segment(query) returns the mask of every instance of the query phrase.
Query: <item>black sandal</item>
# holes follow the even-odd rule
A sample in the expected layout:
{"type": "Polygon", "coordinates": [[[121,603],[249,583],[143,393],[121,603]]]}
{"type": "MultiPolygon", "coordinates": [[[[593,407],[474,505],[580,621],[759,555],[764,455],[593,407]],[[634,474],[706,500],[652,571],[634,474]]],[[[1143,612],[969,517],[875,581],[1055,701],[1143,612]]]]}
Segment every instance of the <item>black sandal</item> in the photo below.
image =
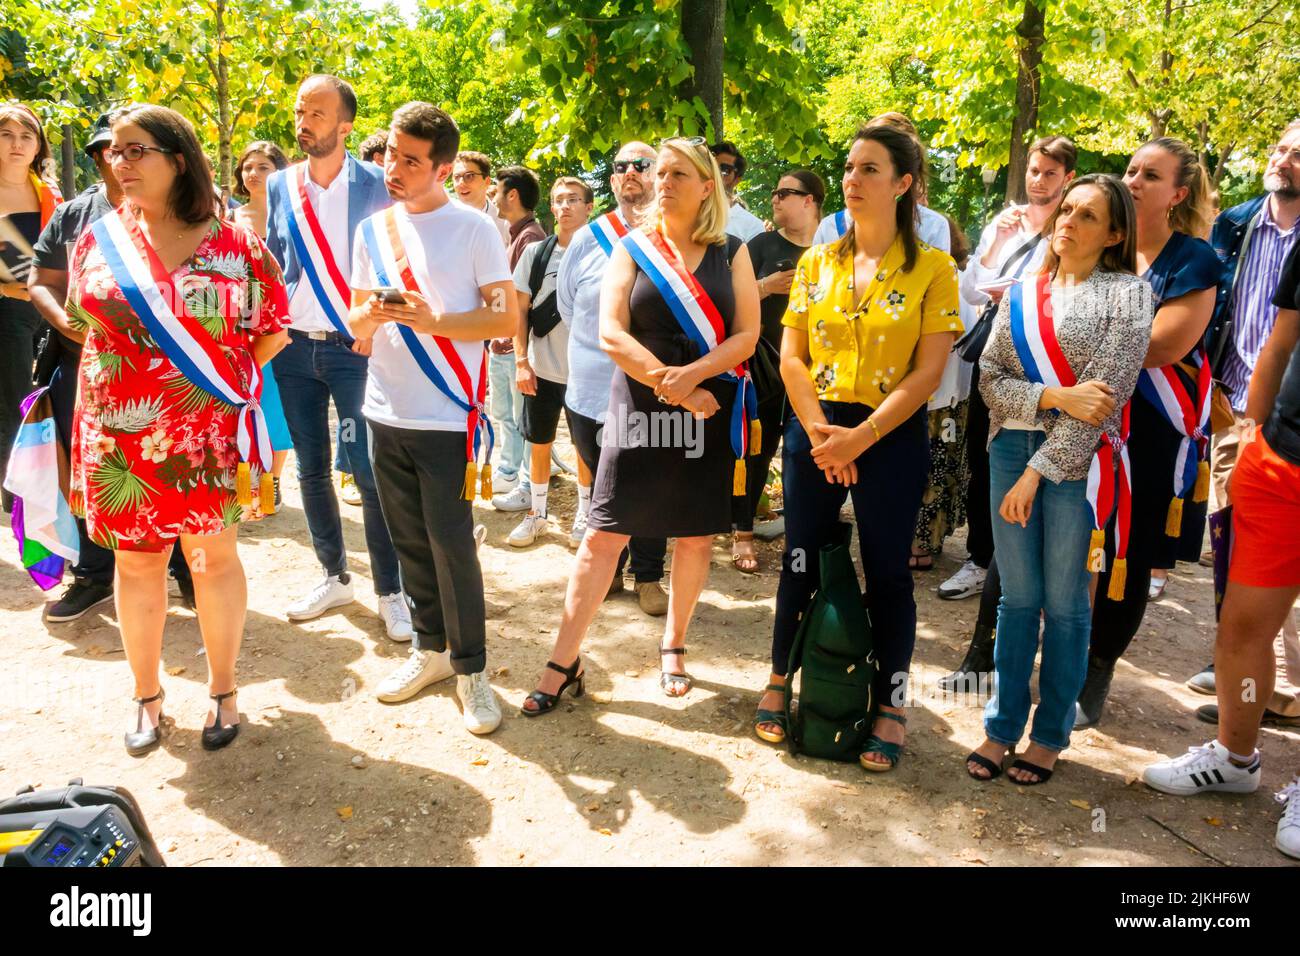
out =
{"type": "MultiPolygon", "coordinates": [[[[687,673],[672,673],[663,671],[661,662],[659,685],[666,696],[677,698],[684,697],[693,687],[693,678],[687,673]],[[685,688],[679,695],[669,692],[669,685],[674,683],[684,684],[685,688]]],[[[685,647],[671,648],[660,647],[660,657],[665,654],[683,656],[686,652],[685,647]]]]}
{"type": "Polygon", "coordinates": [[[535,689],[524,702],[531,701],[536,705],[536,709],[529,709],[521,705],[521,713],[525,716],[535,716],[549,712],[557,706],[560,698],[567,688],[574,686],[572,697],[581,698],[585,692],[585,673],[580,671],[581,664],[580,655],[569,668],[565,668],[552,661],[547,662],[546,667],[562,674],[567,678],[555,694],[549,694],[535,689]]]}
{"type": "Polygon", "coordinates": [[[986,777],[982,777],[972,771],[967,766],[967,773],[971,778],[981,782],[985,782],[995,779],[1003,773],[1002,765],[973,751],[965,758],[967,763],[974,763],[988,771],[990,775],[986,777]]]}
{"type": "Polygon", "coordinates": [[[217,708],[213,726],[204,726],[201,733],[201,742],[203,749],[210,751],[221,749],[231,743],[238,735],[240,725],[238,721],[230,725],[223,726],[221,719],[221,702],[237,694],[237,687],[223,694],[210,695],[210,699],[217,701],[217,708]]]}
{"type": "Polygon", "coordinates": [[[1013,763],[1011,769],[1020,769],[1036,775],[1040,778],[1035,781],[1020,780],[1013,777],[1008,777],[1012,782],[1021,786],[1033,786],[1048,782],[1054,773],[1054,769],[1047,769],[1021,759],[1017,759],[1013,763]]]}

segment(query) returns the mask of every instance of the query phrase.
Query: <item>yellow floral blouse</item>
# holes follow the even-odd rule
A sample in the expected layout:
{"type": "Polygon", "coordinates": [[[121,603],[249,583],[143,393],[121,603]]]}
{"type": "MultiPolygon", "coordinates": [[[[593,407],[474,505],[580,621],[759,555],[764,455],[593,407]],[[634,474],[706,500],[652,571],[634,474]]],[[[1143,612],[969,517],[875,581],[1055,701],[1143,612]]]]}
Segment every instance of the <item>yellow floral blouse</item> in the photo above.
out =
{"type": "Polygon", "coordinates": [[[797,266],[782,324],[809,334],[810,372],[820,400],[863,403],[874,408],[910,372],[920,336],[944,331],[960,335],[964,327],[959,316],[957,271],[952,256],[921,242],[913,269],[904,273],[904,252],[900,238],[888,250],[865,295],[855,294],[852,256],[838,258],[833,244],[815,245],[804,252],[797,266]]]}

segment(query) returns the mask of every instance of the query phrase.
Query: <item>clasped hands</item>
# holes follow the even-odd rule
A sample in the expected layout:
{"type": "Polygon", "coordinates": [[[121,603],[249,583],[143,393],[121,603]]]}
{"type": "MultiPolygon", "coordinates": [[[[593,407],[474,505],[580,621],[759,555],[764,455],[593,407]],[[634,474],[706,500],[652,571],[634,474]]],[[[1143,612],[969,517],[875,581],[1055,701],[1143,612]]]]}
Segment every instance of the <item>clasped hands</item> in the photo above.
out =
{"type": "Polygon", "coordinates": [[[811,454],[815,464],[821,469],[827,481],[833,484],[850,486],[857,482],[856,459],[875,442],[874,431],[865,423],[855,428],[818,422],[813,422],[809,434],[812,445],[811,454]]]}
{"type": "Polygon", "coordinates": [[[713,394],[699,385],[703,377],[690,367],[670,366],[651,370],[648,375],[657,382],[653,391],[662,404],[681,406],[700,419],[709,418],[720,410],[720,405],[713,394]]]}

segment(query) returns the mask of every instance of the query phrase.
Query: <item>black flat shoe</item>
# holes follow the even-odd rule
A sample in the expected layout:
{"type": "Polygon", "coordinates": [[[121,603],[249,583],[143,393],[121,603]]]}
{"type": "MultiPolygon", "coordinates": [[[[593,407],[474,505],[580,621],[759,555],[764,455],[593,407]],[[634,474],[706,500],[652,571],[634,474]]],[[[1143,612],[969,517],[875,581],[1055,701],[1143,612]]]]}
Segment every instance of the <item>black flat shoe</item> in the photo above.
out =
{"type": "Polygon", "coordinates": [[[221,722],[221,702],[237,694],[237,688],[222,694],[210,695],[210,698],[217,702],[217,710],[213,725],[203,727],[201,734],[201,742],[203,749],[211,751],[220,749],[228,745],[238,736],[240,725],[238,721],[228,726],[223,726],[221,722]]]}
{"type": "Polygon", "coordinates": [[[157,726],[147,729],[143,728],[144,706],[155,701],[162,701],[165,697],[165,692],[160,688],[158,694],[145,698],[132,698],[138,705],[136,730],[125,733],[124,740],[127,753],[133,756],[141,756],[155,749],[161,743],[163,715],[160,708],[157,726]]]}
{"type": "Polygon", "coordinates": [[[566,689],[573,685],[573,698],[581,698],[585,692],[585,676],[581,669],[580,656],[566,669],[553,661],[547,661],[546,667],[565,675],[565,681],[554,695],[537,690],[529,694],[525,702],[532,701],[536,706],[534,710],[521,706],[520,711],[525,716],[537,716],[551,711],[557,706],[560,698],[566,689]]]}

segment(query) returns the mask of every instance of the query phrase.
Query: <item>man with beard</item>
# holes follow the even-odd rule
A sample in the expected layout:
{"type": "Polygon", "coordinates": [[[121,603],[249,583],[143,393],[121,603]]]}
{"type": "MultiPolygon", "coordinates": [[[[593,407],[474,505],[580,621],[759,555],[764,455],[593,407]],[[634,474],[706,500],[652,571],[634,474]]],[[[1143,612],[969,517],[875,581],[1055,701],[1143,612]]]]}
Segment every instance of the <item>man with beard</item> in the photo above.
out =
{"type": "MultiPolygon", "coordinates": [[[[601,348],[599,329],[599,297],[609,260],[622,235],[640,224],[639,212],[653,200],[656,151],[646,143],[633,141],[623,145],[614,158],[610,186],[619,206],[613,211],[602,215],[577,231],[562,261],[557,278],[556,305],[569,334],[568,354],[569,374],[565,399],[565,412],[571,438],[588,475],[594,477],[600,456],[600,434],[609,403],[615,363],[601,348]]],[[[668,612],[668,597],[661,584],[667,541],[633,537],[620,559],[609,589],[610,596],[623,590],[623,566],[629,553],[639,604],[644,612],[658,617],[668,612]]],[[[591,499],[591,485],[578,483],[578,510],[571,538],[579,543],[585,530],[591,499]]],[[[646,507],[656,507],[659,503],[645,502],[646,507]]]]}
{"type": "MultiPolygon", "coordinates": [[[[1284,261],[1296,244],[1300,214],[1300,119],[1287,125],[1269,157],[1263,181],[1266,194],[1222,212],[1216,220],[1211,242],[1226,267],[1206,340],[1215,379],[1227,392],[1233,412],[1233,424],[1212,435],[1211,474],[1217,508],[1228,504],[1228,481],[1242,447],[1248,389],[1261,352],[1277,321],[1278,307],[1273,302],[1284,261]]],[[[1300,716],[1300,642],[1293,614],[1288,614],[1273,647],[1277,660],[1277,680],[1265,714],[1266,723],[1300,716]]],[[[1209,695],[1216,692],[1213,664],[1187,681],[1192,689],[1209,695]]],[[[1198,709],[1198,716],[1211,722],[1218,719],[1218,707],[1210,703],[1198,709]]]]}
{"type": "Polygon", "coordinates": [[[340,423],[339,437],[361,496],[366,539],[378,607],[390,639],[409,642],[412,635],[410,613],[400,584],[397,558],[380,506],[368,453],[368,432],[361,411],[366,382],[370,341],[354,339],[346,321],[350,305],[351,240],[362,219],[392,204],[380,168],[357,161],[344,147],[356,114],[356,97],[348,83],[329,75],[313,75],[301,83],[295,105],[295,132],[307,161],[272,175],[268,181],[268,247],[282,266],[290,300],[289,345],[274,358],[273,365],[296,455],[303,504],[316,555],[326,575],[310,592],[287,607],[289,621],[306,621],[354,600],[336,495],[330,479],[331,453],[328,408],[332,398],[340,423]]]}
{"type": "Polygon", "coordinates": [[[506,254],[496,230],[483,215],[451,200],[442,186],[455,157],[461,134],[449,114],[429,103],[411,102],[394,112],[385,155],[384,182],[396,205],[366,218],[354,237],[350,326],[358,340],[373,343],[363,411],[370,424],[374,470],[415,614],[415,633],[408,660],[376,689],[380,701],[408,700],[424,687],[455,673],[466,727],[475,734],[488,734],[500,724],[501,712],[486,675],[485,618],[482,576],[476,553],[471,505],[477,476],[476,446],[487,426],[483,419],[484,340],[514,331],[519,315],[506,254]],[[399,288],[400,296],[370,291],[399,288]]]}

